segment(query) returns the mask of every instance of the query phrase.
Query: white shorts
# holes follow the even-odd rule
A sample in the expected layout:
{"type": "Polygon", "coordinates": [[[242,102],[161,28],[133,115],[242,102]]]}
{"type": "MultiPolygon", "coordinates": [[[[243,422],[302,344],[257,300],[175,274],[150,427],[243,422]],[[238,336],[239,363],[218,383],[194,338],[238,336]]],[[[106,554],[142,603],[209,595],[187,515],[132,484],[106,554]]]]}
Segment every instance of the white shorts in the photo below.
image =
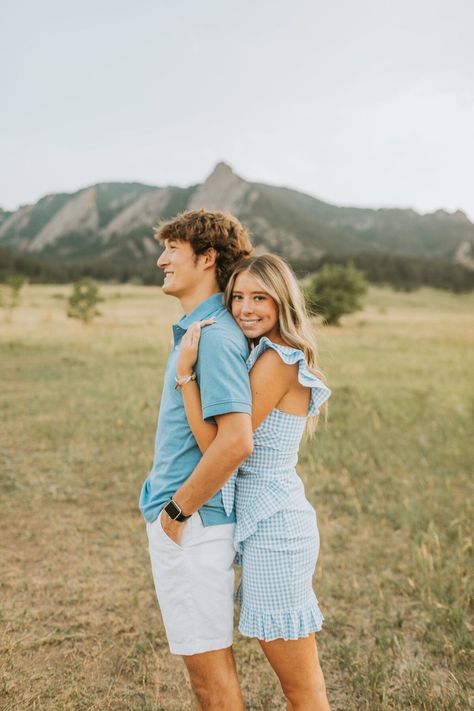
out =
{"type": "Polygon", "coordinates": [[[185,524],[181,544],[177,544],[168,537],[161,526],[160,517],[166,514],[162,511],[154,523],[147,523],[149,550],[155,587],[170,650],[173,654],[188,655],[226,648],[232,645],[233,635],[233,600],[234,578],[233,562],[235,555],[233,544],[234,523],[204,527],[197,511],[185,524]]]}

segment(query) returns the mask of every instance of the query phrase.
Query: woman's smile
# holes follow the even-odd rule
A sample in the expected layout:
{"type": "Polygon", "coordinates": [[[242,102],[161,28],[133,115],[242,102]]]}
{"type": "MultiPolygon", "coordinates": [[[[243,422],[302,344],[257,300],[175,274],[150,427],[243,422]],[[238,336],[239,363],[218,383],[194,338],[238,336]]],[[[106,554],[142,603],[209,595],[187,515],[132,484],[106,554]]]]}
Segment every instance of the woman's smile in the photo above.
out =
{"type": "Polygon", "coordinates": [[[255,339],[265,335],[271,338],[279,333],[278,306],[274,299],[265,291],[255,277],[246,270],[237,276],[232,292],[232,313],[243,332],[248,338],[255,339]]]}

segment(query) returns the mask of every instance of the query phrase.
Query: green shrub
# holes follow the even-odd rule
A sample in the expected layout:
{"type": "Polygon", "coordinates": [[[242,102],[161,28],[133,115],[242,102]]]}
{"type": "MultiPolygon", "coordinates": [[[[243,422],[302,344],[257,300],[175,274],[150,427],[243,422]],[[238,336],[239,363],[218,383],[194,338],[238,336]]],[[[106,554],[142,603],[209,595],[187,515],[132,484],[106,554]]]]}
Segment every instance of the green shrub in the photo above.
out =
{"type": "Polygon", "coordinates": [[[338,325],[340,319],[343,315],[352,313],[362,308],[361,297],[367,292],[367,284],[362,273],[352,265],[347,266],[327,264],[310,279],[304,290],[308,308],[311,313],[321,315],[327,324],[338,325]]]}
{"type": "Polygon", "coordinates": [[[100,294],[97,284],[91,278],[85,277],[74,284],[73,291],[68,300],[67,316],[71,318],[77,318],[87,323],[100,313],[96,306],[105,299],[100,294]]]}
{"type": "Polygon", "coordinates": [[[25,278],[21,275],[15,274],[8,277],[3,286],[7,289],[1,288],[0,291],[0,306],[5,307],[8,314],[7,319],[10,320],[13,309],[18,306],[20,299],[20,292],[25,282],[25,278]]]}

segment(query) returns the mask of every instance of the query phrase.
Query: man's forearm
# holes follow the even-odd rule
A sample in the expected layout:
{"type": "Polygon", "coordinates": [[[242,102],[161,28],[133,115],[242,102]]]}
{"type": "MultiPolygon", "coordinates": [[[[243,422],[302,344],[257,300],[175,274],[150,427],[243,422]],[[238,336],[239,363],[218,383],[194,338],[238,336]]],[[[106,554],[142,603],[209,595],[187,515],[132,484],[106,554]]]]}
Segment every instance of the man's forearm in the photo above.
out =
{"type": "Polygon", "coordinates": [[[181,487],[175,493],[173,497],[186,514],[192,514],[211,498],[224,484],[235,470],[250,453],[252,446],[248,436],[230,443],[218,434],[206,451],[191,475],[181,487]]]}

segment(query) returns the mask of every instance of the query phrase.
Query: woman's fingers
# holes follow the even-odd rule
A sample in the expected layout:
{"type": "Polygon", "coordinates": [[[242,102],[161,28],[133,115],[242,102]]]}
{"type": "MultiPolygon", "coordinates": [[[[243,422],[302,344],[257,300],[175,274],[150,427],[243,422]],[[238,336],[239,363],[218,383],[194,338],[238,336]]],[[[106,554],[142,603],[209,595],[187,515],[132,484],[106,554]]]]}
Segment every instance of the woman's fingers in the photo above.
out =
{"type": "Polygon", "coordinates": [[[211,325],[215,323],[215,318],[212,318],[194,322],[190,326],[187,331],[193,338],[197,336],[199,339],[200,335],[201,328],[211,325]]]}
{"type": "Polygon", "coordinates": [[[212,318],[194,322],[190,325],[183,337],[181,343],[180,352],[178,360],[178,367],[182,370],[186,371],[194,366],[197,359],[201,332],[201,328],[212,325],[217,319],[213,318],[212,318]]]}
{"type": "Polygon", "coordinates": [[[200,328],[199,324],[193,324],[188,331],[189,336],[191,345],[194,345],[199,342],[200,336],[200,328]]]}
{"type": "Polygon", "coordinates": [[[196,321],[191,324],[188,329],[188,331],[196,329],[199,330],[200,328],[205,326],[214,324],[217,320],[214,318],[208,318],[210,319],[205,319],[200,321],[196,321]]]}
{"type": "Polygon", "coordinates": [[[199,343],[201,332],[201,328],[212,325],[215,321],[214,317],[200,321],[193,322],[189,327],[182,340],[183,345],[195,348],[199,343]]]}

